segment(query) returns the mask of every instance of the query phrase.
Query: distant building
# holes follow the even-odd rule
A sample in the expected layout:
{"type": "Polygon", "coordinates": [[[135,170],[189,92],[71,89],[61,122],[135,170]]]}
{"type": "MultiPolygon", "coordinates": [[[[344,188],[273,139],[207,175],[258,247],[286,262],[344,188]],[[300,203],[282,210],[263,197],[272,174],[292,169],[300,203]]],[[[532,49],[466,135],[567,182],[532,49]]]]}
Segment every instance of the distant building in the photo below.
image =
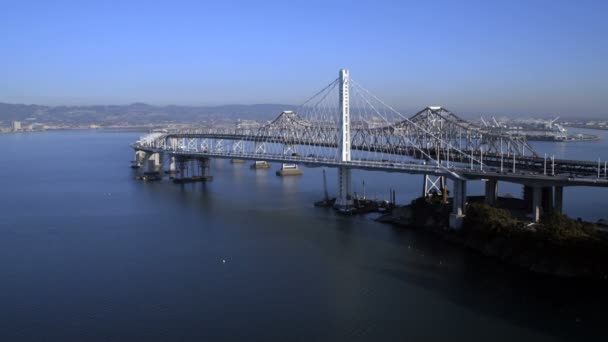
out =
{"type": "Polygon", "coordinates": [[[15,131],[20,131],[22,129],[21,126],[21,122],[19,121],[13,121],[12,124],[12,130],[15,131]]]}
{"type": "Polygon", "coordinates": [[[45,125],[41,123],[32,123],[30,127],[31,130],[34,131],[38,131],[43,130],[45,129],[45,125]]]}

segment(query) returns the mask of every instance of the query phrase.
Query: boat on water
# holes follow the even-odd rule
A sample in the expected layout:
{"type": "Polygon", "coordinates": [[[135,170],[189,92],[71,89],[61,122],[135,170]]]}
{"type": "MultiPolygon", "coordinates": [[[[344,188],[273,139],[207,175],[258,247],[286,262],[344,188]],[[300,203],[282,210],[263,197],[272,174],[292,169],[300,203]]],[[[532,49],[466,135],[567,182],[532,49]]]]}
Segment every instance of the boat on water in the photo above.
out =
{"type": "Polygon", "coordinates": [[[213,180],[213,176],[191,176],[193,177],[181,178],[173,178],[173,182],[177,184],[181,184],[199,182],[205,182],[213,180]]]}
{"type": "Polygon", "coordinates": [[[337,198],[326,198],[319,201],[317,201],[313,204],[317,207],[332,207],[335,205],[336,199],[337,198]]]}
{"type": "Polygon", "coordinates": [[[390,188],[390,200],[370,199],[366,198],[366,188],[365,181],[362,182],[363,188],[362,196],[358,196],[355,191],[354,196],[352,199],[352,204],[346,206],[340,205],[336,205],[336,197],[330,198],[327,189],[327,182],[325,170],[323,170],[323,178],[324,198],[321,200],[314,203],[315,207],[334,207],[339,214],[351,215],[354,214],[363,214],[375,212],[385,213],[391,211],[395,206],[395,191],[390,188]]]}
{"type": "Polygon", "coordinates": [[[352,215],[356,213],[357,213],[357,209],[353,207],[337,207],[336,209],[339,214],[348,215],[352,215]]]}
{"type": "Polygon", "coordinates": [[[157,181],[162,180],[162,176],[161,176],[160,172],[144,172],[143,174],[136,177],[136,179],[148,182],[151,181],[157,181]]]}

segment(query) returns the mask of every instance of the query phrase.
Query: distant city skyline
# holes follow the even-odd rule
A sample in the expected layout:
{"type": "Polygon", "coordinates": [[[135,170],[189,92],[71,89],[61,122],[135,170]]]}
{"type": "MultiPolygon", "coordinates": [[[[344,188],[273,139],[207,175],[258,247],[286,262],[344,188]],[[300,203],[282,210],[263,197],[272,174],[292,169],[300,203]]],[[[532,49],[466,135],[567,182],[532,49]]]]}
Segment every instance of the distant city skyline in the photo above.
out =
{"type": "Polygon", "coordinates": [[[603,101],[608,92],[608,46],[605,42],[608,26],[604,16],[608,11],[608,5],[600,1],[513,1],[501,3],[473,1],[421,3],[402,1],[378,1],[369,3],[308,1],[303,3],[265,1],[258,3],[233,2],[207,3],[179,1],[163,4],[133,1],[127,3],[118,2],[23,1],[3,5],[0,23],[0,42],[4,51],[0,56],[0,102],[51,105],[97,105],[142,102],[157,105],[210,105],[276,103],[299,104],[335,78],[340,68],[348,68],[353,78],[395,107],[410,111],[429,105],[441,105],[463,114],[490,113],[498,115],[519,115],[600,117],[608,114],[603,101]]]}

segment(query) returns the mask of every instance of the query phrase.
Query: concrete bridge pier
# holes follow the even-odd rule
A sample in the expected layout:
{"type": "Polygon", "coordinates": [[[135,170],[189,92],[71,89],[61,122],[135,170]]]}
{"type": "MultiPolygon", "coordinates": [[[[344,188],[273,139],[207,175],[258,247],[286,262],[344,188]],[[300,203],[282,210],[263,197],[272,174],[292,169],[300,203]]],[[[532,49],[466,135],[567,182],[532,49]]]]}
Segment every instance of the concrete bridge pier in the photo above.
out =
{"type": "Polygon", "coordinates": [[[561,214],[563,211],[563,187],[561,186],[555,186],[554,189],[554,209],[556,212],[561,214]]]}
{"type": "Polygon", "coordinates": [[[466,201],[466,180],[454,179],[453,182],[453,209],[450,215],[449,220],[449,228],[457,230],[462,228],[462,223],[465,215],[466,201]]]}
{"type": "Polygon", "coordinates": [[[210,159],[208,158],[198,158],[197,160],[199,176],[203,179],[206,180],[212,180],[213,177],[209,175],[210,159]]]}
{"type": "Polygon", "coordinates": [[[144,172],[154,172],[155,170],[155,158],[154,154],[147,154],[145,161],[145,164],[143,168],[144,170],[144,172]]]}
{"type": "Polygon", "coordinates": [[[338,195],[336,205],[339,209],[346,209],[352,207],[353,204],[351,188],[352,183],[351,180],[351,169],[346,167],[338,167],[338,195]]]}
{"type": "Polygon", "coordinates": [[[137,150],[136,149],[134,159],[134,163],[133,163],[135,168],[145,167],[146,166],[145,163],[147,159],[147,154],[145,151],[137,150]]]}
{"type": "Polygon", "coordinates": [[[491,205],[495,204],[497,198],[498,188],[498,183],[497,179],[491,178],[484,181],[485,183],[485,203],[491,205]]]}
{"type": "Polygon", "coordinates": [[[187,161],[185,158],[179,157],[177,158],[175,158],[177,166],[177,168],[179,171],[175,178],[173,179],[182,179],[186,177],[187,169],[187,161]]]}
{"type": "Polygon", "coordinates": [[[544,212],[548,212],[552,211],[554,207],[554,203],[553,202],[554,198],[553,187],[549,186],[548,187],[546,186],[547,187],[542,187],[542,195],[541,204],[543,211],[544,212]]]}
{"type": "Polygon", "coordinates": [[[165,154],[161,152],[160,152],[155,155],[157,155],[155,161],[155,170],[159,172],[162,172],[162,169],[164,164],[165,154]]]}
{"type": "Polygon", "coordinates": [[[283,176],[302,175],[304,173],[298,168],[297,164],[293,164],[283,163],[278,171],[276,171],[276,175],[281,176],[283,176]]]}
{"type": "Polygon", "coordinates": [[[522,197],[524,202],[524,211],[525,209],[527,213],[532,211],[532,204],[533,188],[532,186],[524,185],[523,188],[523,193],[522,197]]]}
{"type": "Polygon", "coordinates": [[[205,182],[210,181],[214,178],[209,173],[210,159],[202,157],[193,158],[178,156],[175,159],[177,167],[179,171],[173,178],[173,182],[180,184],[198,182],[205,182]]]}
{"type": "Polygon", "coordinates": [[[270,164],[268,162],[264,161],[258,161],[256,160],[251,164],[251,168],[254,169],[266,169],[270,168],[270,164]]]}
{"type": "MultiPolygon", "coordinates": [[[[276,173],[277,176],[285,176],[298,175],[302,175],[303,172],[298,168],[297,164],[293,163],[282,163],[281,167],[276,173]]],[[[297,156],[296,150],[294,145],[288,144],[283,144],[283,156],[297,156]]]]}
{"type": "Polygon", "coordinates": [[[170,174],[175,174],[175,173],[177,169],[176,161],[176,157],[174,156],[170,156],[169,159],[169,170],[170,174]]]}
{"type": "Polygon", "coordinates": [[[542,214],[542,193],[543,195],[542,187],[538,186],[534,186],[533,188],[532,186],[532,215],[531,215],[534,222],[539,222],[542,214]]]}
{"type": "Polygon", "coordinates": [[[555,189],[555,196],[554,193],[554,188],[549,186],[536,186],[524,185],[524,201],[526,205],[526,210],[531,213],[530,216],[534,222],[539,222],[544,213],[554,210],[561,212],[561,204],[563,193],[561,186],[559,190],[555,189]]]}
{"type": "Polygon", "coordinates": [[[534,185],[524,185],[523,194],[523,198],[525,206],[525,210],[531,214],[527,215],[535,222],[539,222],[543,212],[543,187],[534,185]]]}
{"type": "Polygon", "coordinates": [[[152,172],[159,172],[162,166],[161,160],[162,156],[161,153],[152,153],[147,155],[147,170],[145,171],[152,172]]]}

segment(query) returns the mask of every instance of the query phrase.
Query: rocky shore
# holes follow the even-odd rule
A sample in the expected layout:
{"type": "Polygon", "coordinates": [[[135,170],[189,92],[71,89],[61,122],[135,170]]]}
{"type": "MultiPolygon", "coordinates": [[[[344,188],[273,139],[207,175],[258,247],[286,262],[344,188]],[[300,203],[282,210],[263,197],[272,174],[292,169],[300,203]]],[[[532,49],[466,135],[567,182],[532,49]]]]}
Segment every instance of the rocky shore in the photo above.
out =
{"type": "Polygon", "coordinates": [[[496,258],[506,263],[518,266],[534,272],[563,277],[608,278],[608,240],[594,224],[573,220],[558,213],[547,213],[539,223],[532,223],[514,217],[508,210],[491,206],[484,203],[469,203],[466,210],[467,214],[461,230],[456,231],[448,229],[448,220],[451,209],[450,203],[442,203],[440,197],[415,199],[410,205],[395,208],[392,212],[382,216],[377,220],[399,226],[428,231],[442,238],[476,251],[486,256],[496,258]]]}

